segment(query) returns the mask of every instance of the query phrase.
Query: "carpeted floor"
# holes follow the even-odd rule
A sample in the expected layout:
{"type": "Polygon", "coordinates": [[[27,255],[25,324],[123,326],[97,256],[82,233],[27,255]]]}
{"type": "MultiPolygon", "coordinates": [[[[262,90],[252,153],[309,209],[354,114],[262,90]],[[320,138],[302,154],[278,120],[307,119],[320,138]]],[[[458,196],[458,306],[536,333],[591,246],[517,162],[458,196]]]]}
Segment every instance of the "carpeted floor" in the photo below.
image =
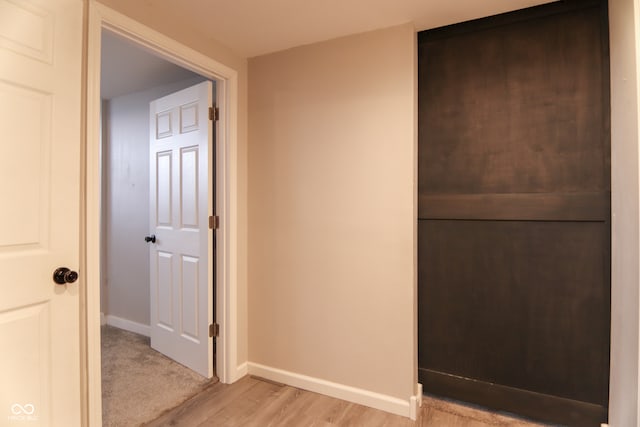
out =
{"type": "Polygon", "coordinates": [[[168,358],[150,347],[149,338],[113,327],[105,325],[102,329],[102,387],[103,427],[122,427],[137,426],[154,419],[163,412],[177,406],[210,385],[218,382],[216,378],[209,380],[168,358]]]}

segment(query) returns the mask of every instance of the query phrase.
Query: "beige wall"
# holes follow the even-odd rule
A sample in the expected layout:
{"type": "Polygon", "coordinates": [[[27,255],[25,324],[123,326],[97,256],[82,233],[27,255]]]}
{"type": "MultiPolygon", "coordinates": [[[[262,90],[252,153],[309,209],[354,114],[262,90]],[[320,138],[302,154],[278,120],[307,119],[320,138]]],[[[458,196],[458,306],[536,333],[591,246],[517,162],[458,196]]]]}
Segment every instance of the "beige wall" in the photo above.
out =
{"type": "Polygon", "coordinates": [[[238,275],[237,279],[238,321],[238,348],[237,359],[239,364],[246,362],[248,353],[247,336],[247,222],[246,214],[247,210],[247,96],[247,60],[216,41],[197,33],[189,22],[181,22],[171,15],[169,8],[150,8],[146,2],[126,0],[98,0],[103,4],[161,33],[230,67],[238,72],[238,94],[237,165],[238,181],[237,185],[238,221],[238,244],[237,253],[238,275]]]}
{"type": "Polygon", "coordinates": [[[415,184],[415,32],[411,24],[297,48],[249,60],[249,361],[266,366],[318,378],[407,400],[413,393],[416,381],[415,312],[415,211],[414,202],[415,184]]]}
{"type": "Polygon", "coordinates": [[[612,304],[610,392],[610,415],[609,424],[613,427],[636,426],[640,423],[639,386],[639,296],[638,287],[640,279],[639,261],[640,257],[639,212],[639,152],[638,148],[639,124],[638,86],[639,82],[638,53],[638,41],[640,37],[638,0],[611,0],[609,4],[611,60],[612,170],[612,304]]]}

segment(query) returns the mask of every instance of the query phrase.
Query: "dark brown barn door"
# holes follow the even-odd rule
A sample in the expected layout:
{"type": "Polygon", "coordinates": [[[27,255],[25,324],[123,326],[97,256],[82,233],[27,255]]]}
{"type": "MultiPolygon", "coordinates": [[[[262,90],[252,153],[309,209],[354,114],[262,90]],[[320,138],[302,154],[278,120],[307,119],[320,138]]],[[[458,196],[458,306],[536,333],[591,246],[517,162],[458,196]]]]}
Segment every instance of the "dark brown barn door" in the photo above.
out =
{"type": "Polygon", "coordinates": [[[608,24],[606,2],[585,0],[557,3],[419,33],[419,376],[425,391],[557,423],[583,426],[596,425],[607,420],[610,316],[610,165],[608,24]]]}

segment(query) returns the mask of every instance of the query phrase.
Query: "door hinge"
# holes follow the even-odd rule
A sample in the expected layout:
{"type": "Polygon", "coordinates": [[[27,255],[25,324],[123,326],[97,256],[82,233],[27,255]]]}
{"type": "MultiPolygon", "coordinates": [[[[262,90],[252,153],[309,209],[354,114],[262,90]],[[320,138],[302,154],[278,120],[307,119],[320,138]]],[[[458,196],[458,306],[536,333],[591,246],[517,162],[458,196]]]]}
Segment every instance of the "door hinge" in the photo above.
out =
{"type": "Polygon", "coordinates": [[[210,324],[209,329],[209,337],[218,337],[219,335],[219,325],[216,323],[212,323],[214,324],[210,324]]]}
{"type": "Polygon", "coordinates": [[[209,216],[209,228],[215,230],[217,230],[219,227],[219,216],[209,216]]]}
{"type": "Polygon", "coordinates": [[[217,107],[209,107],[209,120],[216,121],[220,120],[219,119],[219,108],[217,107]]]}

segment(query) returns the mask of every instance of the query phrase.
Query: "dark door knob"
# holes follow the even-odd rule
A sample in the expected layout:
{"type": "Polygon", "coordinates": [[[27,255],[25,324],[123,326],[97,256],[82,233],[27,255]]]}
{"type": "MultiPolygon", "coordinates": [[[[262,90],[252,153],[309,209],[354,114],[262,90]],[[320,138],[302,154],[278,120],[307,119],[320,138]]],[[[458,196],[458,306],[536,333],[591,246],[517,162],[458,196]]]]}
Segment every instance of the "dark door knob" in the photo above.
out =
{"type": "Polygon", "coordinates": [[[56,284],[62,285],[75,282],[78,278],[78,273],[69,269],[65,267],[60,267],[55,270],[53,274],[53,279],[56,284]]]}
{"type": "Polygon", "coordinates": [[[154,235],[150,235],[152,236],[146,236],[145,238],[145,242],[149,242],[154,243],[156,242],[156,236],[154,235]]]}

